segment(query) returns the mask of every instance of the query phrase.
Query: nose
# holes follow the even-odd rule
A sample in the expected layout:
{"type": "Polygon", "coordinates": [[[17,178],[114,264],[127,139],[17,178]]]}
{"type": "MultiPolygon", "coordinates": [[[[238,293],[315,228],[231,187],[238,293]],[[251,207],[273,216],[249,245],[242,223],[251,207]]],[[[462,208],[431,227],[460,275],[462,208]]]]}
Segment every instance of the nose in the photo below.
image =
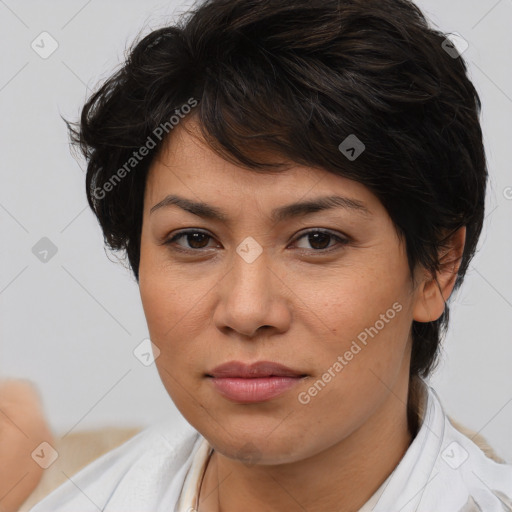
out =
{"type": "MultiPolygon", "coordinates": [[[[219,284],[217,291],[219,295],[213,318],[215,324],[224,334],[233,336],[234,332],[245,338],[256,339],[260,331],[275,331],[275,333],[283,333],[289,328],[291,317],[291,309],[290,292],[283,279],[279,274],[279,266],[274,264],[269,259],[267,254],[265,250],[254,260],[235,254],[231,270],[219,284]]],[[[269,336],[270,332],[261,335],[269,336]]]]}

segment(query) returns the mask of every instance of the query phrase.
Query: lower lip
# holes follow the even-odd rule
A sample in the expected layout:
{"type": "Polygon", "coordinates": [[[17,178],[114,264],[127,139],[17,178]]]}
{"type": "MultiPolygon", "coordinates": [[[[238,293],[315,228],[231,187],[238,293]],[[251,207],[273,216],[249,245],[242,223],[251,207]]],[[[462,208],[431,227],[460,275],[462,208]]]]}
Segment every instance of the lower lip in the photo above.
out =
{"type": "Polygon", "coordinates": [[[230,378],[225,377],[221,378],[211,378],[213,385],[219,393],[230,400],[245,403],[253,403],[266,401],[276,397],[284,393],[296,385],[301,379],[301,377],[273,377],[251,378],[230,378]]]}

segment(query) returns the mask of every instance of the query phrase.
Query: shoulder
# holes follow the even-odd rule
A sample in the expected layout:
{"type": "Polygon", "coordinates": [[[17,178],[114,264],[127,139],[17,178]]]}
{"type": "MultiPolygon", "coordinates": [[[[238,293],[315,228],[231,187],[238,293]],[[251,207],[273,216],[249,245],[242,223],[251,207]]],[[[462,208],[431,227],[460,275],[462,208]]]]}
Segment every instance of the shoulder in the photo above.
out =
{"type": "Polygon", "coordinates": [[[466,437],[470,439],[483,451],[486,456],[495,461],[501,463],[505,463],[506,461],[497,455],[497,454],[493,448],[481,434],[470,429],[466,427],[460,423],[450,416],[448,416],[450,423],[461,433],[466,437]]]}
{"type": "MultiPolygon", "coordinates": [[[[509,507],[504,510],[512,510],[512,464],[507,463],[498,457],[482,436],[462,426],[450,418],[446,414],[436,393],[432,390],[430,395],[442,427],[437,432],[439,436],[438,452],[433,469],[430,475],[432,482],[429,486],[432,491],[426,495],[439,496],[433,501],[437,504],[437,500],[448,495],[453,502],[454,510],[471,510],[502,511],[505,504],[509,507]]],[[[425,496],[426,501],[430,500],[425,496]]]]}
{"type": "Polygon", "coordinates": [[[74,475],[30,510],[30,512],[87,512],[97,510],[124,512],[135,511],[139,512],[157,510],[159,502],[164,498],[163,493],[167,492],[166,500],[177,499],[193,450],[201,436],[182,418],[167,418],[140,432],[120,446],[103,455],[74,475]]]}

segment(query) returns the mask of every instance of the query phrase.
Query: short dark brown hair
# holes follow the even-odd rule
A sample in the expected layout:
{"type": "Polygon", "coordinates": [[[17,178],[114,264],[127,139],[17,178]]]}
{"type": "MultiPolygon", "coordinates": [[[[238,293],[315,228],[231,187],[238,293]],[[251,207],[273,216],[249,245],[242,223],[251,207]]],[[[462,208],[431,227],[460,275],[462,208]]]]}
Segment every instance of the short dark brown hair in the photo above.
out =
{"type": "MultiPolygon", "coordinates": [[[[159,148],[172,133],[170,118],[186,111],[181,106],[196,100],[194,111],[206,141],[222,157],[250,170],[263,172],[279,170],[280,164],[254,156],[274,153],[299,164],[321,168],[364,184],[380,199],[405,243],[411,272],[419,263],[434,274],[440,269],[439,251],[452,233],[466,225],[466,242],[454,289],[459,288],[476,248],[483,222],[487,171],[479,117],[481,105],[462,56],[446,51],[447,35],[430,27],[418,7],[408,0],[207,0],[170,25],[153,31],[133,44],[124,63],[85,103],[78,123],[67,122],[73,142],[87,159],[86,189],[88,201],[102,228],[107,246],[125,253],[138,282],[143,199],[147,173],[159,148]],[[364,153],[350,161],[338,146],[352,134],[365,145],[364,153]],[[155,146],[143,159],[129,160],[151,139],[155,146]],[[166,125],[165,136],[155,137],[156,130],[166,125]]],[[[449,305],[438,320],[427,323],[413,322],[411,374],[426,377],[435,366],[439,345],[448,323],[449,305]]]]}

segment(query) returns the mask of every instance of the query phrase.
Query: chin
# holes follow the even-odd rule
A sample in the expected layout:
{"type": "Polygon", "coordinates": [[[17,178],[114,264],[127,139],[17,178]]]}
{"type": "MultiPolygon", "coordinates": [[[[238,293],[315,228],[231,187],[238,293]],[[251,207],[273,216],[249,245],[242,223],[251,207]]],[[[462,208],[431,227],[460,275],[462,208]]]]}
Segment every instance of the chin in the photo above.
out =
{"type": "Polygon", "coordinates": [[[276,465],[296,462],[314,454],[316,448],[312,447],[308,450],[300,436],[294,436],[288,427],[279,435],[275,433],[269,436],[266,431],[259,434],[251,427],[238,430],[239,434],[230,436],[227,430],[220,429],[211,434],[206,431],[203,435],[216,452],[230,459],[236,460],[247,466],[260,465],[276,465]]]}

